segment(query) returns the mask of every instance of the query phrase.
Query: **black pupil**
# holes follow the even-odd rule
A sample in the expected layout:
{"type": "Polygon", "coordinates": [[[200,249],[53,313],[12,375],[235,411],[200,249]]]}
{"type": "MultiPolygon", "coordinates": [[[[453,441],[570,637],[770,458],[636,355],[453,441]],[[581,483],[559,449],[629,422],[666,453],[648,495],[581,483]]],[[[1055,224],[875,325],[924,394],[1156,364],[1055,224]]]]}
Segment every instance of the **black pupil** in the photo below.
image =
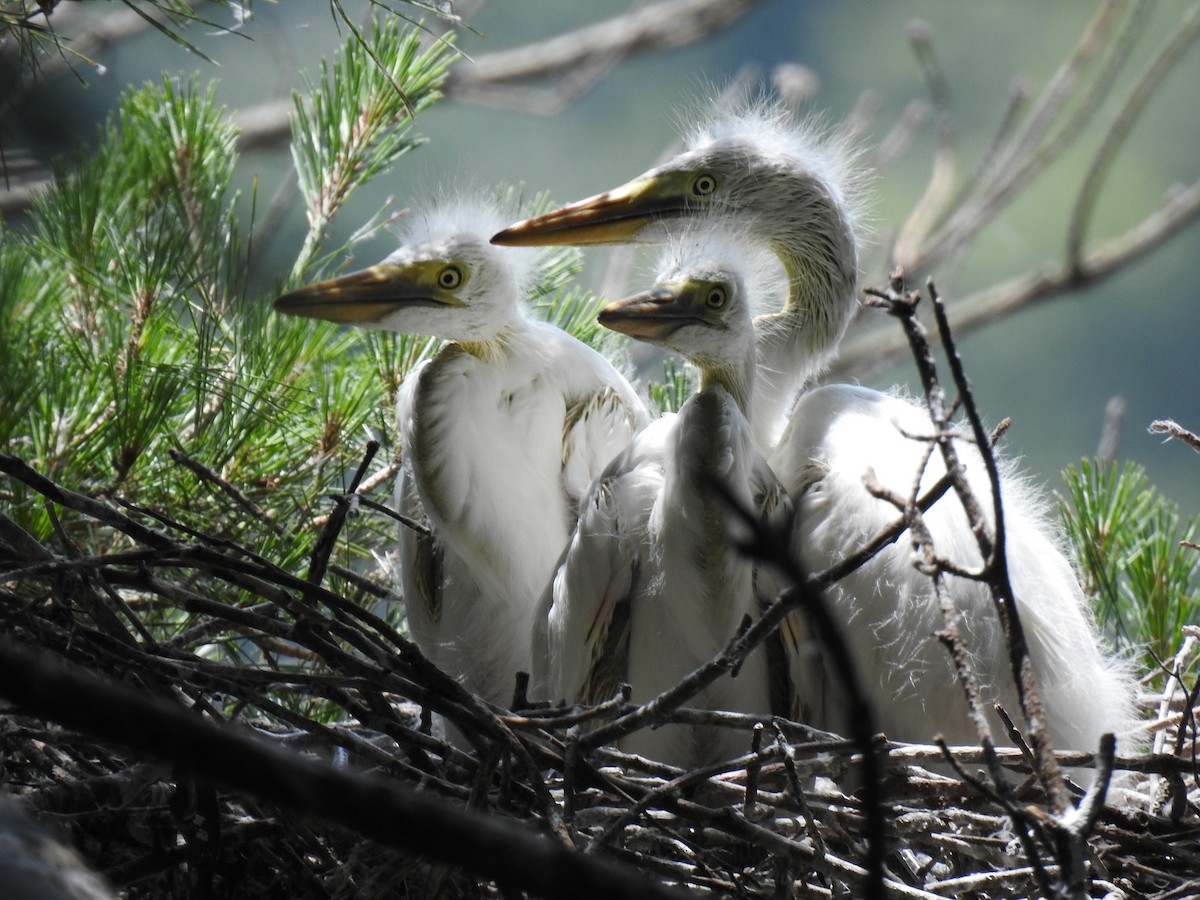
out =
{"type": "Polygon", "coordinates": [[[699,195],[707,195],[713,191],[715,184],[711,176],[701,176],[696,181],[694,187],[695,192],[699,195]]]}

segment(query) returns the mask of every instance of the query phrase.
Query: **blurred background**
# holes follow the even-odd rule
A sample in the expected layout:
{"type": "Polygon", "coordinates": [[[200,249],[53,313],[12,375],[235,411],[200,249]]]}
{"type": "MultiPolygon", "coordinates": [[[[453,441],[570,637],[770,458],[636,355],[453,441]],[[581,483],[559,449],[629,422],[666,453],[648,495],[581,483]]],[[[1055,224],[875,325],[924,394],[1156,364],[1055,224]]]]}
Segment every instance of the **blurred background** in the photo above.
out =
{"type": "MultiPolygon", "coordinates": [[[[925,22],[948,84],[960,149],[959,180],[966,179],[1005,117],[1014,83],[1023,78],[1037,94],[1078,41],[1097,6],[1015,0],[1002,4],[965,4],[931,0],[759,0],[732,24],[699,42],[619,61],[559,111],[543,109],[565,75],[508,98],[507,106],[451,99],[420,115],[415,127],[430,143],[404,159],[386,181],[398,207],[456,180],[521,184],[565,202],[617,185],[655,163],[672,144],[683,112],[750,68],[768,85],[778,66],[803,65],[816,79],[808,107],[840,121],[869,98],[874,115],[864,137],[869,147],[889,132],[914,100],[928,100],[929,92],[906,34],[914,19],[925,22]]],[[[1200,431],[1200,228],[1194,224],[1151,254],[1094,289],[1042,302],[964,336],[959,345],[988,420],[1014,419],[1004,444],[1043,485],[1059,491],[1063,466],[1096,451],[1110,397],[1123,396],[1127,414],[1117,457],[1143,463],[1153,483],[1188,515],[1200,514],[1200,457],[1180,444],[1164,444],[1145,430],[1152,419],[1169,418],[1200,431]]],[[[195,23],[182,33],[213,61],[187,53],[153,28],[94,52],[98,67],[77,61],[69,72],[45,80],[6,114],[0,139],[8,159],[36,168],[50,158],[91,139],[127,85],[159,80],[163,71],[218,82],[218,95],[233,113],[290,97],[347,36],[326,0],[291,0],[282,4],[258,3],[240,24],[228,7],[200,6],[199,13],[233,32],[195,23]]],[[[1103,110],[1084,138],[985,230],[967,253],[931,273],[950,302],[1062,257],[1071,205],[1107,125],[1159,44],[1180,28],[1183,4],[1150,4],[1150,19],[1103,110]]],[[[1191,48],[1154,97],[1119,156],[1102,193],[1088,241],[1111,238],[1136,224],[1176,188],[1200,178],[1200,49],[1191,48]]],[[[627,0],[546,3],[542,0],[508,0],[455,9],[477,33],[460,29],[459,47],[477,59],[615,16],[629,9],[627,0]]],[[[865,284],[883,285],[886,272],[884,249],[926,187],[936,143],[931,121],[902,158],[880,171],[873,196],[874,250],[866,256],[865,284]]],[[[299,197],[287,193],[291,163],[286,138],[246,152],[241,162],[242,187],[262,211],[279,197],[283,216],[257,239],[277,259],[281,279],[302,240],[304,212],[299,197]]],[[[343,239],[374,214],[385,198],[357,196],[336,224],[343,239]]],[[[911,363],[850,373],[875,388],[916,381],[911,363]]],[[[132,15],[116,3],[63,4],[74,16],[132,15]]],[[[386,234],[356,248],[357,263],[372,262],[392,249],[386,234]]],[[[610,251],[590,251],[585,280],[600,289],[610,251]]],[[[371,4],[345,1],[350,17],[366,17],[371,4]]],[[[264,277],[264,298],[275,289],[264,277]]]]}

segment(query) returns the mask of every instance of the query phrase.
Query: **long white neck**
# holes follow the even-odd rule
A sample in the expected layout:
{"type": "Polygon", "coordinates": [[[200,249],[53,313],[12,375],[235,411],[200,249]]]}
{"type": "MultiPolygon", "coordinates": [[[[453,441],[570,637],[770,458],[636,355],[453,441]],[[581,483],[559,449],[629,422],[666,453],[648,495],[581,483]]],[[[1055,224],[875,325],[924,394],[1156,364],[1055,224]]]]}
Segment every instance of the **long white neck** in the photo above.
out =
{"type": "Polygon", "coordinates": [[[806,205],[801,214],[792,214],[777,232],[771,247],[785,268],[788,285],[787,298],[782,310],[756,317],[755,326],[760,381],[750,418],[758,446],[765,452],[773,446],[783,429],[796,394],[831,361],[856,309],[855,290],[857,271],[854,237],[847,222],[832,202],[806,205]]]}

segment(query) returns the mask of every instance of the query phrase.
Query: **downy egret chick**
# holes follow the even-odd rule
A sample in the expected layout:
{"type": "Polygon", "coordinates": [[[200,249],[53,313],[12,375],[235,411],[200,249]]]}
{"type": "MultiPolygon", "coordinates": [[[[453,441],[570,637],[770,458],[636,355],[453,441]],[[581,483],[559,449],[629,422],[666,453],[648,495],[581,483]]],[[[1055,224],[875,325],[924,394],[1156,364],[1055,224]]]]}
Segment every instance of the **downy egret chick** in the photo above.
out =
{"type": "MultiPolygon", "coordinates": [[[[771,463],[790,491],[797,510],[794,549],[808,571],[818,571],[839,561],[898,517],[895,506],[868,493],[863,476],[870,470],[879,484],[902,497],[910,493],[933,427],[926,409],[906,400],[855,385],[830,385],[802,394],[771,463]]],[[[1136,725],[1135,690],[1126,666],[1105,650],[1087,599],[1038,495],[1010,464],[1001,460],[1001,491],[1006,531],[1007,567],[1054,748],[1095,751],[1102,733],[1128,734],[1136,725]]],[[[879,726],[890,738],[927,743],[940,733],[952,744],[975,744],[978,739],[948,653],[933,634],[943,628],[943,618],[930,578],[915,567],[910,536],[906,533],[862,567],[829,587],[828,598],[877,713],[879,726]]],[[[948,573],[946,582],[995,741],[1007,744],[1006,731],[992,707],[997,702],[1020,724],[1020,707],[1003,631],[988,589],[979,582],[948,573]]],[[[951,490],[924,515],[936,554],[967,569],[978,569],[983,561],[961,503],[951,490]]],[[[793,677],[802,681],[812,725],[845,731],[846,698],[834,671],[803,669],[793,677]]],[[[973,491],[994,530],[990,483],[977,445],[960,439],[954,443],[973,491]]],[[[922,492],[946,471],[936,450],[921,477],[922,492]]]]}
{"type": "Polygon", "coordinates": [[[278,311],[374,328],[433,335],[450,342],[432,359],[416,367],[403,382],[396,407],[404,467],[397,484],[397,502],[411,514],[423,509],[436,540],[434,544],[402,527],[400,561],[404,598],[412,632],[423,653],[486,700],[505,707],[512,701],[516,672],[532,670],[531,644],[535,610],[574,526],[580,500],[606,464],[649,419],[645,407],[626,379],[600,354],[557,328],[530,318],[521,305],[537,277],[537,254],[494,247],[488,241],[505,214],[487,203],[459,201],[410,216],[401,247],[374,267],[289,293],[275,301],[278,311]]]}
{"type": "MultiPolygon", "coordinates": [[[[568,551],[552,585],[547,623],[552,697],[592,704],[612,697],[622,682],[631,684],[635,701],[643,702],[674,685],[725,647],[746,615],[754,615],[778,590],[734,544],[740,524],[712,481],[720,481],[746,507],[773,518],[789,515],[787,496],[756,449],[746,417],[755,376],[755,347],[749,300],[760,289],[759,276],[777,266],[714,230],[686,236],[669,248],[655,286],[647,292],[611,303],[599,314],[602,325],[685,357],[699,369],[700,387],[675,416],[663,417],[640,434],[609,466],[586,501],[568,551]]],[[[747,752],[746,734],[672,724],[623,738],[622,749],[687,768],[747,752]]],[[[723,677],[688,703],[692,706],[770,715],[766,655],[761,649],[750,656],[736,678],[723,677]]]]}
{"type": "Polygon", "coordinates": [[[855,294],[858,245],[863,227],[867,176],[852,142],[813,119],[798,120],[780,106],[760,99],[709,117],[686,131],[682,153],[619,187],[509,226],[491,240],[509,246],[638,242],[660,242],[700,215],[720,215],[755,243],[772,251],[784,266],[788,289],[781,309],[761,312],[755,319],[758,347],[758,378],[751,418],[760,447],[765,453],[776,442],[798,389],[829,362],[858,306],[855,294]]]}
{"type": "MultiPolygon", "coordinates": [[[[858,304],[854,295],[865,178],[850,145],[767,104],[757,103],[715,116],[692,129],[679,156],[615,189],[508,227],[492,240],[515,245],[659,241],[701,215],[716,215],[776,254],[788,273],[788,298],[781,311],[757,318],[760,389],[750,415],[756,438],[798,506],[798,548],[809,569],[819,569],[843,557],[897,514],[891,506],[865,492],[863,477],[871,466],[886,486],[905,494],[916,475],[924,445],[903,439],[900,431],[928,435],[934,427],[921,405],[853,386],[830,386],[791,398],[832,356],[858,304]]],[[[1036,498],[1008,466],[1002,479],[1014,588],[1057,746],[1094,750],[1099,733],[1132,727],[1134,692],[1121,664],[1104,652],[1082,592],[1036,498]]],[[[927,741],[941,729],[952,739],[975,740],[956,689],[948,687],[949,660],[933,635],[942,620],[926,576],[915,570],[907,536],[883,549],[871,564],[835,587],[834,613],[857,644],[865,681],[891,738],[927,741]]],[[[985,685],[1015,716],[1014,695],[995,610],[981,600],[980,586],[952,578],[953,598],[961,605],[964,631],[985,685]]],[[[931,514],[936,552],[965,566],[977,557],[976,545],[955,497],[942,498],[931,514]]],[[[978,455],[968,462],[975,494],[986,503],[990,490],[978,455]]],[[[817,716],[815,724],[840,726],[835,717],[817,716]]],[[[817,705],[834,711],[840,700],[817,705]]]]}

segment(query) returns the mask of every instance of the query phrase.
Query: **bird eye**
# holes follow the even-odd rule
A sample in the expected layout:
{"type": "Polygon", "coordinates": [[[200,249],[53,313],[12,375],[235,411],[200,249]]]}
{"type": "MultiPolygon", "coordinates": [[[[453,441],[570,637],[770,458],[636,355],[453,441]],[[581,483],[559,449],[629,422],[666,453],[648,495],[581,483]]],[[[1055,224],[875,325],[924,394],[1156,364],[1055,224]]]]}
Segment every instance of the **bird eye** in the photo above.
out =
{"type": "Polygon", "coordinates": [[[691,191],[694,196],[699,197],[705,197],[714,193],[718,185],[717,177],[710,173],[705,172],[697,175],[693,180],[691,186],[691,191]]]}
{"type": "Polygon", "coordinates": [[[728,293],[725,287],[718,285],[713,285],[709,290],[706,296],[705,301],[707,307],[714,310],[719,310],[726,304],[728,297],[728,293]]]}
{"type": "Polygon", "coordinates": [[[444,289],[453,289],[458,287],[463,283],[464,277],[461,269],[453,265],[448,265],[439,272],[437,278],[437,282],[440,287],[444,289]]]}

